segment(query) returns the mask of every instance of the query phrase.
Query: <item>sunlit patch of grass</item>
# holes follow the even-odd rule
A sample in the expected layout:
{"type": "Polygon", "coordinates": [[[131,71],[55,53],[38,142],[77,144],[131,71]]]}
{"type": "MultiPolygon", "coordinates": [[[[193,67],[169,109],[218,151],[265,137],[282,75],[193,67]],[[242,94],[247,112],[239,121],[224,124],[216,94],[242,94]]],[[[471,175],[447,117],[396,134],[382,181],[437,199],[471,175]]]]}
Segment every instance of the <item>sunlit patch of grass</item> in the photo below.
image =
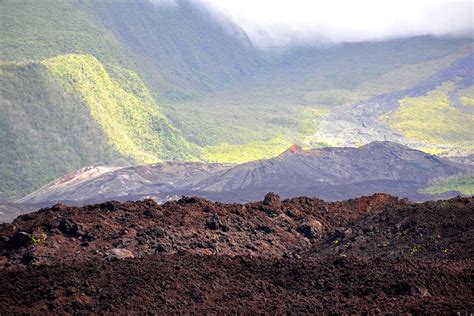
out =
{"type": "Polygon", "coordinates": [[[450,105],[448,94],[455,88],[453,82],[446,82],[440,87],[427,93],[426,95],[418,97],[407,97],[400,100],[400,108],[393,112],[388,113],[381,116],[381,120],[387,123],[394,129],[410,139],[422,142],[428,144],[433,144],[464,147],[470,148],[474,147],[473,139],[474,137],[474,116],[460,111],[454,107],[450,105]]]}
{"type": "Polygon", "coordinates": [[[109,142],[123,155],[138,163],[150,163],[165,159],[190,159],[194,158],[189,154],[192,148],[159,110],[144,83],[136,73],[119,67],[112,67],[115,76],[110,76],[103,64],[91,55],[83,55],[72,54],[58,56],[43,62],[54,77],[58,79],[66,91],[77,93],[81,98],[84,105],[88,107],[92,116],[104,132],[109,142]]]}
{"type": "Polygon", "coordinates": [[[474,175],[461,175],[463,176],[452,177],[444,179],[440,179],[435,181],[428,187],[420,191],[421,193],[430,194],[439,194],[452,191],[456,191],[466,195],[474,195],[474,175]]]}
{"type": "Polygon", "coordinates": [[[466,106],[470,106],[474,107],[474,85],[471,86],[466,88],[459,91],[458,90],[459,99],[462,104],[466,106]]]}
{"type": "Polygon", "coordinates": [[[463,105],[468,106],[474,107],[474,98],[464,97],[460,97],[460,101],[463,105]]]}
{"type": "Polygon", "coordinates": [[[310,107],[305,107],[300,110],[299,129],[302,134],[307,135],[311,135],[316,133],[321,118],[328,113],[329,110],[310,107]]]}
{"type": "Polygon", "coordinates": [[[319,108],[309,107],[305,107],[300,110],[299,125],[299,131],[301,134],[299,141],[300,145],[305,149],[310,148],[323,147],[328,145],[323,143],[318,139],[317,131],[319,124],[321,120],[328,112],[328,110],[319,108]]]}
{"type": "Polygon", "coordinates": [[[299,116],[295,118],[295,132],[290,136],[277,135],[267,139],[258,139],[238,144],[222,143],[204,148],[203,159],[213,162],[230,163],[241,163],[254,160],[271,158],[277,156],[287,149],[294,143],[300,144],[303,148],[311,148],[325,146],[325,144],[319,143],[316,134],[320,119],[327,113],[327,110],[310,107],[302,107],[299,112],[299,116]]]}
{"type": "Polygon", "coordinates": [[[292,142],[283,136],[277,136],[265,141],[254,141],[243,144],[228,144],[224,143],[204,149],[204,157],[207,161],[226,163],[240,163],[255,160],[275,157],[280,154],[291,146],[292,142]]]}

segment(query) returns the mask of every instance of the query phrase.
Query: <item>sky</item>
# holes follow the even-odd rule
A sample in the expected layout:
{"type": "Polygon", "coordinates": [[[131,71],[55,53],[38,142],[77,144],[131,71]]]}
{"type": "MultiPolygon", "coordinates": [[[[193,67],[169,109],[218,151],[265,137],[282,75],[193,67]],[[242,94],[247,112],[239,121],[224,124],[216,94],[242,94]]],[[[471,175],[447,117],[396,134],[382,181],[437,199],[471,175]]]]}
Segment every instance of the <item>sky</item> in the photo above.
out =
{"type": "Polygon", "coordinates": [[[207,7],[218,17],[225,16],[241,27],[255,44],[261,46],[278,46],[299,43],[327,42],[332,43],[370,41],[421,35],[453,35],[474,36],[474,1],[404,0],[256,0],[193,0],[207,7]]]}

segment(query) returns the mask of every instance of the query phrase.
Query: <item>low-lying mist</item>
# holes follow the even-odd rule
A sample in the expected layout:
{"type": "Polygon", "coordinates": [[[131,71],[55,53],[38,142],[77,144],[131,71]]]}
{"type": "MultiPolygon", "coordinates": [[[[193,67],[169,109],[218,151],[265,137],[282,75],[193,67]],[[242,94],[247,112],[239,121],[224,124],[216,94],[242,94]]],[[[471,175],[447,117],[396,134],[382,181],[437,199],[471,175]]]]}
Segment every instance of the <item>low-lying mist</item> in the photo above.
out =
{"type": "Polygon", "coordinates": [[[206,9],[219,21],[229,20],[238,25],[245,31],[255,46],[262,48],[267,48],[297,45],[329,44],[333,43],[350,42],[379,41],[390,39],[424,35],[441,36],[473,36],[473,20],[474,5],[468,1],[432,1],[428,0],[414,1],[382,1],[370,0],[352,1],[338,0],[334,1],[286,0],[262,0],[258,1],[246,0],[198,0],[194,1],[178,0],[149,0],[158,5],[177,8],[181,5],[190,4],[206,9]]]}

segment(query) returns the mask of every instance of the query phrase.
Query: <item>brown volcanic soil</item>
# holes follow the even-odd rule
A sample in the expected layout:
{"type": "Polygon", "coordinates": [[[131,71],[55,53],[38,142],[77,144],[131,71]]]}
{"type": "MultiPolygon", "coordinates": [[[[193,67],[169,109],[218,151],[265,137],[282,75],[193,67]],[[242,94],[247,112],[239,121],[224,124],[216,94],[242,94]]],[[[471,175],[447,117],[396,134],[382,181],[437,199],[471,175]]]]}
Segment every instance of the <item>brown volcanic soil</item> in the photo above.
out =
{"type": "Polygon", "coordinates": [[[474,312],[474,198],[457,198],[446,201],[413,203],[382,194],[341,202],[329,203],[304,197],[281,201],[276,195],[268,194],[263,202],[242,205],[215,203],[197,198],[186,198],[159,206],[151,200],[125,203],[111,202],[79,208],[59,205],[17,218],[13,223],[0,225],[0,314],[16,313],[113,312],[226,312],[307,313],[337,311],[342,312],[474,312]],[[115,261],[111,254],[114,247],[130,250],[135,258],[115,261]],[[46,240],[34,245],[25,234],[46,235],[46,240]]]}
{"type": "Polygon", "coordinates": [[[342,312],[436,312],[472,311],[474,307],[472,299],[473,264],[468,261],[457,262],[411,259],[399,260],[332,257],[299,260],[217,256],[184,255],[158,256],[112,262],[85,263],[77,265],[43,266],[17,272],[0,271],[0,278],[5,284],[0,291],[0,302],[4,313],[31,312],[45,313],[56,312],[95,312],[106,313],[143,312],[147,311],[163,313],[213,312],[228,313],[232,312],[307,313],[335,311],[342,312]]]}

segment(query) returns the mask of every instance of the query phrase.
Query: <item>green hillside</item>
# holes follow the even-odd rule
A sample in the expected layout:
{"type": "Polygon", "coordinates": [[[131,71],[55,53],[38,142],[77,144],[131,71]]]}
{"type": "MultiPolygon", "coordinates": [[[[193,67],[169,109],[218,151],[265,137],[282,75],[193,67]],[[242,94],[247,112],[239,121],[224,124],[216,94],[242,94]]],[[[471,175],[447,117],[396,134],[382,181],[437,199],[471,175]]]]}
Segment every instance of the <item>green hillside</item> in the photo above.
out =
{"type": "Polygon", "coordinates": [[[288,139],[282,136],[278,136],[267,140],[250,142],[243,144],[230,144],[224,143],[206,148],[204,152],[204,159],[212,162],[231,163],[242,163],[254,160],[256,156],[260,159],[265,159],[272,158],[280,154],[291,146],[292,142],[288,139]]]}
{"type": "MultiPolygon", "coordinates": [[[[230,148],[234,145],[238,148],[252,151],[255,158],[261,158],[273,151],[267,151],[263,154],[258,154],[265,143],[281,136],[288,140],[284,143],[296,143],[315,147],[323,145],[337,145],[337,143],[325,143],[319,139],[315,128],[311,130],[300,128],[309,122],[317,125],[325,115],[341,110],[337,106],[347,106],[380,94],[395,92],[416,86],[468,54],[469,50],[465,42],[445,41],[438,42],[432,39],[421,38],[419,42],[413,39],[409,40],[416,48],[420,45],[430,51],[432,56],[422,54],[414,49],[409,50],[409,54],[385,62],[386,58],[395,51],[396,47],[393,43],[366,45],[362,48],[353,48],[345,55],[343,45],[339,51],[317,52],[326,63],[315,65],[309,61],[312,72],[302,69],[299,74],[292,70],[274,68],[273,73],[278,71],[273,78],[270,71],[260,73],[258,77],[237,84],[231,88],[206,94],[206,96],[196,100],[186,100],[165,105],[164,109],[175,125],[179,127],[189,140],[205,147],[210,147],[205,156],[214,161],[232,161],[230,148]],[[367,71],[364,77],[359,73],[371,67],[379,71],[381,75],[375,75],[367,71]],[[329,80],[333,80],[331,86],[325,86],[329,80]],[[352,77],[352,72],[359,75],[352,77]]],[[[465,129],[464,138],[472,136],[465,129]]],[[[278,147],[284,146],[281,142],[278,147]]]]}
{"type": "Polygon", "coordinates": [[[85,10],[84,1],[64,0],[59,1],[53,0],[2,0],[0,14],[2,30],[0,62],[14,62],[34,60],[38,61],[63,54],[74,53],[85,53],[92,54],[102,62],[131,66],[130,56],[122,43],[116,39],[112,32],[108,30],[91,14],[85,10]]]}
{"type": "Polygon", "coordinates": [[[0,67],[0,87],[2,110],[0,117],[2,129],[1,147],[5,150],[1,151],[0,190],[3,196],[12,198],[19,197],[66,173],[86,165],[118,162],[151,163],[166,159],[194,160],[199,154],[197,148],[189,144],[172,125],[159,109],[143,82],[136,74],[119,67],[114,67],[108,73],[100,62],[90,55],[63,55],[45,61],[20,64],[5,64],[0,67]]]}
{"type": "Polygon", "coordinates": [[[136,1],[91,1],[88,8],[116,37],[138,61],[139,65],[145,65],[141,69],[149,79],[149,83],[158,88],[170,99],[179,99],[199,96],[203,92],[213,90],[242,80],[257,72],[261,59],[250,42],[238,27],[230,23],[219,24],[211,14],[202,9],[197,7],[197,2],[178,1],[179,6],[153,4],[148,0],[136,1]]]}
{"type": "Polygon", "coordinates": [[[448,146],[468,148],[474,148],[474,142],[472,136],[472,131],[474,131],[474,115],[463,112],[451,105],[448,94],[454,92],[455,86],[453,82],[445,82],[442,86],[429,92],[425,95],[418,97],[407,97],[400,100],[400,108],[392,113],[388,113],[383,116],[382,120],[386,121],[391,127],[410,139],[416,140],[428,144],[443,145],[448,146]]]}
{"type": "Polygon", "coordinates": [[[0,139],[0,192],[3,197],[15,198],[20,197],[57,177],[86,165],[106,163],[117,161],[123,157],[109,143],[87,108],[81,105],[80,96],[75,93],[64,93],[64,89],[55,79],[44,65],[40,63],[28,63],[26,64],[9,64],[0,66],[0,91],[1,99],[0,124],[1,128],[0,139]]]}
{"type": "Polygon", "coordinates": [[[463,176],[454,177],[446,179],[442,179],[435,181],[428,187],[422,191],[422,193],[429,194],[439,194],[452,191],[456,191],[461,193],[465,195],[474,195],[474,175],[465,175],[463,176]]]}
{"type": "MultiPolygon", "coordinates": [[[[341,44],[326,48],[298,47],[276,51],[257,50],[243,32],[230,22],[215,20],[210,13],[191,2],[178,1],[176,5],[156,5],[147,0],[1,0],[0,5],[1,37],[0,42],[1,144],[0,197],[16,198],[30,192],[56,177],[86,165],[115,163],[147,163],[166,159],[241,162],[274,156],[295,142],[306,148],[335,145],[322,142],[316,133],[321,121],[339,109],[380,94],[400,91],[422,83],[469,53],[473,41],[464,39],[421,37],[370,43],[341,44]]],[[[446,101],[448,91],[426,96],[402,99],[400,108],[382,117],[382,121],[409,138],[447,146],[469,147],[472,124],[470,110],[461,110],[446,101]]],[[[463,107],[473,107],[472,86],[453,90],[463,107]]]]}
{"type": "Polygon", "coordinates": [[[472,86],[459,90],[457,93],[459,97],[460,103],[466,106],[474,108],[474,85],[470,85],[472,86]]]}
{"type": "Polygon", "coordinates": [[[82,104],[89,109],[92,116],[104,133],[109,143],[120,153],[131,161],[137,163],[151,163],[164,159],[171,160],[175,159],[190,160],[194,158],[190,153],[191,147],[159,110],[145,85],[138,75],[132,72],[116,66],[111,68],[115,79],[111,77],[102,64],[91,55],[63,55],[43,62],[53,76],[59,80],[66,92],[76,93],[80,96],[82,104]]]}

